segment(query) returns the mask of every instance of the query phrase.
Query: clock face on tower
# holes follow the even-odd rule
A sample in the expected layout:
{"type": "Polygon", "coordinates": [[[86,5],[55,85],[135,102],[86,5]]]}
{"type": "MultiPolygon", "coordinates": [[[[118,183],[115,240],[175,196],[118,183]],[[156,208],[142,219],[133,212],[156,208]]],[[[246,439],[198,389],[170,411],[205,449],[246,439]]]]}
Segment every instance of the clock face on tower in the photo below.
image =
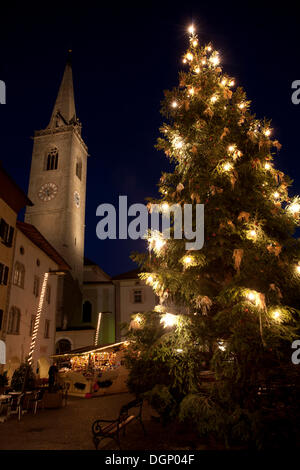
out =
{"type": "Polygon", "coordinates": [[[56,184],[51,182],[52,183],[46,183],[41,186],[38,192],[38,194],[39,198],[43,201],[49,201],[53,199],[54,199],[57,194],[58,190],[58,188],[56,184]]]}
{"type": "Polygon", "coordinates": [[[78,192],[76,190],[74,193],[74,199],[76,207],[79,207],[80,205],[80,196],[78,192]]]}

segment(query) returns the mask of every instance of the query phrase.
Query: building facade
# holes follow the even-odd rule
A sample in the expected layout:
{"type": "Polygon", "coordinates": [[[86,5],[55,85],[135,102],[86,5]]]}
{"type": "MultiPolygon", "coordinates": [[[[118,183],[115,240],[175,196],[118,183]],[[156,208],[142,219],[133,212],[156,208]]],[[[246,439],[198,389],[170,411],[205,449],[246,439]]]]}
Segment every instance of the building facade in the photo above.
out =
{"type": "Polygon", "coordinates": [[[27,205],[32,204],[25,194],[6,172],[0,164],[0,339],[1,343],[0,366],[6,362],[6,346],[5,342],[6,336],[6,332],[5,328],[8,311],[8,306],[12,273],[13,257],[16,229],[16,221],[18,212],[27,205]]]}
{"type": "Polygon", "coordinates": [[[25,221],[35,226],[71,267],[70,274],[59,282],[58,291],[58,309],[57,314],[59,326],[66,329],[80,313],[82,300],[83,266],[84,260],[84,242],[86,191],[87,159],[88,153],[87,148],[81,136],[81,124],[76,115],[71,62],[69,57],[67,62],[50,121],[46,129],[35,131],[28,193],[34,205],[26,210],[25,221]]]}
{"type": "Polygon", "coordinates": [[[123,335],[121,327],[123,323],[129,324],[133,314],[146,312],[153,310],[158,301],[153,289],[143,281],[139,279],[138,275],[140,271],[137,269],[119,275],[112,278],[116,291],[115,295],[116,307],[116,341],[123,339],[123,335]]]}
{"type": "Polygon", "coordinates": [[[32,361],[33,370],[42,378],[47,378],[52,355],[54,354],[56,322],[57,291],[58,277],[70,268],[65,261],[34,226],[21,222],[17,222],[11,285],[9,301],[8,315],[6,325],[6,363],[5,368],[8,372],[9,379],[17,367],[26,360],[35,339],[32,361]],[[36,338],[34,338],[34,330],[37,325],[37,331],[36,338]],[[39,323],[36,324],[36,319],[39,314],[39,323]]]}
{"type": "Polygon", "coordinates": [[[77,318],[73,318],[72,326],[66,330],[58,328],[56,335],[56,352],[61,353],[67,350],[76,349],[83,347],[95,345],[107,345],[115,342],[115,286],[110,276],[101,269],[97,264],[86,258],[85,257],[83,280],[83,302],[81,311],[77,318]]]}

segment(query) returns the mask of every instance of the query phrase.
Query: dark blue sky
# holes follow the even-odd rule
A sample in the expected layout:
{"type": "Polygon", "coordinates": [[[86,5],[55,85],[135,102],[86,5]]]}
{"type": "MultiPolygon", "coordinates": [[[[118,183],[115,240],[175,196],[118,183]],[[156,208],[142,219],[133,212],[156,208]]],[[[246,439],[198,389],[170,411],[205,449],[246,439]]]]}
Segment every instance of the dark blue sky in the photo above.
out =
{"type": "Polygon", "coordinates": [[[98,2],[96,6],[88,2],[40,2],[38,6],[29,2],[11,3],[9,7],[1,5],[0,58],[0,79],[5,80],[7,87],[7,104],[0,107],[0,120],[1,158],[3,165],[26,192],[28,187],[32,145],[31,137],[35,129],[45,128],[49,120],[64,68],[67,49],[73,48],[73,68],[77,114],[83,125],[83,135],[91,156],[88,161],[86,224],[86,255],[97,262],[106,271],[112,275],[131,269],[130,252],[143,249],[145,245],[143,241],[101,241],[96,238],[96,207],[103,202],[116,204],[119,195],[128,195],[129,203],[142,202],[149,196],[155,196],[160,173],[169,168],[166,157],[154,149],[162,119],[159,112],[164,90],[177,85],[182,56],[188,44],[187,26],[194,21],[201,42],[211,42],[220,53],[224,70],[235,77],[238,85],[243,86],[252,102],[252,109],[259,118],[272,118],[275,137],[284,145],[275,165],[294,179],[294,193],[300,193],[299,139],[300,133],[300,105],[296,106],[291,103],[291,83],[300,78],[300,62],[299,43],[300,17],[293,2],[270,2],[226,1],[206,1],[171,2],[167,1],[114,4],[110,7],[98,2]]]}

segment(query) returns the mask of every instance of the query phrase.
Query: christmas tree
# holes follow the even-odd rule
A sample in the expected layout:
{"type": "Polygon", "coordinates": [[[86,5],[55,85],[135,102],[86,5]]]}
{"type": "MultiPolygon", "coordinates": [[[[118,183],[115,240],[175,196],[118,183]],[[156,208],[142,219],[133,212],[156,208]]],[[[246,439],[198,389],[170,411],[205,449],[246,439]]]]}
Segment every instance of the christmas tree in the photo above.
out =
{"type": "Polygon", "coordinates": [[[150,212],[153,204],[159,204],[162,212],[168,211],[173,204],[205,204],[205,241],[202,249],[186,251],[185,239],[166,239],[158,232],[149,233],[149,252],[132,256],[142,267],[141,278],[151,285],[160,300],[154,311],[135,315],[129,327],[130,344],[127,359],[130,370],[129,388],[136,393],[145,393],[165,420],[175,417],[194,422],[202,434],[223,438],[228,445],[235,441],[262,446],[276,445],[289,439],[282,429],[294,429],[299,411],[294,393],[299,373],[291,361],[291,343],[299,331],[300,242],[294,236],[300,218],[300,198],[287,195],[292,181],[275,167],[274,159],[281,146],[273,136],[270,121],[258,119],[250,110],[250,104],[242,87],[236,87],[234,79],[222,71],[220,54],[210,44],[203,47],[191,26],[188,51],[183,56],[183,70],[179,74],[179,86],[166,92],[161,111],[166,120],[161,129],[162,137],[158,139],[157,149],[163,150],[172,163],[173,171],[162,175],[159,184],[160,199],[149,201],[150,212]]]}

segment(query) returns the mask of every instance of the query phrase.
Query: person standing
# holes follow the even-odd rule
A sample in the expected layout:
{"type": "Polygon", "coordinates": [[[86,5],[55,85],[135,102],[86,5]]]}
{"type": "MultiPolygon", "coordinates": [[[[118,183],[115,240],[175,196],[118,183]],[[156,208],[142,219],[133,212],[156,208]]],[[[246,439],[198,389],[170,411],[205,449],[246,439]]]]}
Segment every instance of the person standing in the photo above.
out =
{"type": "Polygon", "coordinates": [[[56,382],[58,371],[57,365],[54,361],[53,365],[51,365],[48,372],[49,380],[49,391],[52,391],[56,382]]]}

